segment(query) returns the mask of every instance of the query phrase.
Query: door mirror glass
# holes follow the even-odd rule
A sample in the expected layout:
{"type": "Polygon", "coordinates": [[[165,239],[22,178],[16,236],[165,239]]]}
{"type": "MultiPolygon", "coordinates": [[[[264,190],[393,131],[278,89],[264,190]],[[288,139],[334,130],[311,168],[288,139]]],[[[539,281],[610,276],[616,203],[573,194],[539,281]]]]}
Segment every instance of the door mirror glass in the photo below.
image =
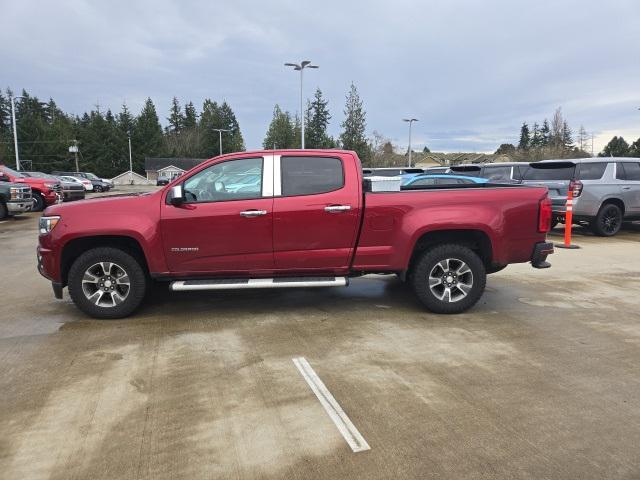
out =
{"type": "Polygon", "coordinates": [[[184,202],[184,198],[182,185],[176,185],[171,188],[170,195],[170,203],[175,206],[179,206],[180,205],[184,202]]]}

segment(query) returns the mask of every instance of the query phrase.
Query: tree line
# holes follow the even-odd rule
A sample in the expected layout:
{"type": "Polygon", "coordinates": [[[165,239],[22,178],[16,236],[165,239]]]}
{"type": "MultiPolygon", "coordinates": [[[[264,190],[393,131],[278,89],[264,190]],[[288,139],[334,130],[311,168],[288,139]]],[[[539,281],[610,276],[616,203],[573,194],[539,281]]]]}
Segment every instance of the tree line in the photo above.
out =
{"type": "MultiPolygon", "coordinates": [[[[581,125],[575,140],[572,130],[563,116],[561,107],[554,112],[551,123],[545,118],[541,124],[535,123],[531,127],[524,121],[520,129],[518,146],[508,143],[501,144],[495,153],[507,155],[516,161],[535,161],[547,159],[576,158],[584,158],[593,156],[589,150],[589,144],[592,138],[581,125]]],[[[631,144],[627,143],[622,136],[614,136],[597,156],[604,157],[640,157],[640,138],[631,144]]]]}
{"type": "MultiPolygon", "coordinates": [[[[230,105],[226,102],[219,103],[210,99],[204,100],[200,113],[190,100],[183,108],[174,96],[166,127],[161,126],[153,101],[148,97],[138,115],[132,114],[126,104],[122,105],[120,112],[102,111],[98,106],[80,116],[70,115],[61,110],[52,98],[45,102],[23,90],[20,98],[15,101],[20,160],[28,167],[36,171],[75,170],[75,160],[68,148],[76,143],[80,151],[79,165],[81,170],[92,171],[104,177],[112,177],[130,169],[128,143],[131,137],[133,170],[144,174],[144,157],[172,157],[211,158],[219,153],[219,134],[212,128],[223,128],[231,131],[223,133],[223,153],[244,150],[244,142],[237,119],[230,105]]],[[[5,94],[0,91],[0,163],[15,165],[15,157],[9,97],[13,95],[8,88],[5,94]]]]}

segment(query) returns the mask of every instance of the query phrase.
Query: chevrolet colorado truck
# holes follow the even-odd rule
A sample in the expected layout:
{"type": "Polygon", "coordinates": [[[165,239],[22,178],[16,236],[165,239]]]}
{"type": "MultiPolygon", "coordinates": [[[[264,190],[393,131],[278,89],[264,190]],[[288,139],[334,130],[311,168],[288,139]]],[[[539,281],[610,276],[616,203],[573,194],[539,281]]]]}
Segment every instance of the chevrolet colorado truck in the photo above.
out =
{"type": "Polygon", "coordinates": [[[360,162],[355,152],[336,150],[271,150],[229,154],[207,160],[156,192],[114,196],[49,207],[39,221],[38,271],[52,282],[55,297],[62,298],[65,285],[76,307],[95,318],[121,318],[132,313],[139,306],[151,281],[168,282],[172,291],[341,286],[348,285],[349,278],[367,274],[396,274],[409,284],[426,308],[437,313],[460,313],[472,307],[484,292],[486,276],[512,263],[531,262],[533,267],[546,268],[546,256],[554,251],[545,238],[551,222],[551,205],[544,187],[484,184],[405,187],[401,190],[374,192],[371,179],[364,181],[360,162]],[[247,181],[259,175],[260,182],[247,181]]]}
{"type": "Polygon", "coordinates": [[[48,206],[62,202],[62,188],[59,181],[46,178],[34,177],[29,177],[4,165],[0,165],[0,181],[6,181],[26,184],[30,186],[32,191],[32,201],[33,199],[32,211],[42,211],[48,206]]]}

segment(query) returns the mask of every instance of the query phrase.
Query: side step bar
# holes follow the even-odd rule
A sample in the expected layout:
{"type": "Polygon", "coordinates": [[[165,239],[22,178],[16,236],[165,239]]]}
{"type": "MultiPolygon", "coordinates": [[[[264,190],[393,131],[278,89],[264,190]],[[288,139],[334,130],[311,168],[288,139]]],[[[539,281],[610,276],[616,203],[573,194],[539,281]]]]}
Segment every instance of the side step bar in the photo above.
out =
{"type": "Polygon", "coordinates": [[[299,288],[322,287],[347,286],[349,282],[347,277],[291,277],[289,278],[271,278],[249,279],[205,279],[178,281],[171,282],[170,287],[171,291],[221,290],[269,288],[299,288]]]}

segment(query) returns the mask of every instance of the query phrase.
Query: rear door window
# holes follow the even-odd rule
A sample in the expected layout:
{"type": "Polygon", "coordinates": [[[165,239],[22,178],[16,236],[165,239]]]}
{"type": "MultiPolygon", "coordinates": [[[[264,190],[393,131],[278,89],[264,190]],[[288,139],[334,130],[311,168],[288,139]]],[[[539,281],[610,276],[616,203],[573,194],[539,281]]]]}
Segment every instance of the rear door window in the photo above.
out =
{"type": "Polygon", "coordinates": [[[492,181],[503,181],[511,179],[511,166],[502,166],[500,167],[485,167],[482,172],[482,177],[488,179],[492,181]]]}
{"type": "Polygon", "coordinates": [[[617,164],[617,173],[616,175],[617,179],[626,180],[636,181],[640,181],[640,163],[630,162],[621,162],[617,164]]]}
{"type": "Polygon", "coordinates": [[[551,168],[536,168],[530,167],[523,173],[523,180],[556,181],[568,181],[573,179],[575,167],[551,168]]]}
{"type": "Polygon", "coordinates": [[[287,157],[283,156],[281,159],[281,170],[282,196],[288,196],[305,195],[325,193],[340,189],[344,186],[344,174],[341,160],[337,158],[325,157],[287,157]]]}
{"type": "Polygon", "coordinates": [[[581,163],[577,168],[577,178],[580,180],[598,180],[602,178],[604,174],[607,164],[606,162],[600,162],[596,163],[581,163]]]}

